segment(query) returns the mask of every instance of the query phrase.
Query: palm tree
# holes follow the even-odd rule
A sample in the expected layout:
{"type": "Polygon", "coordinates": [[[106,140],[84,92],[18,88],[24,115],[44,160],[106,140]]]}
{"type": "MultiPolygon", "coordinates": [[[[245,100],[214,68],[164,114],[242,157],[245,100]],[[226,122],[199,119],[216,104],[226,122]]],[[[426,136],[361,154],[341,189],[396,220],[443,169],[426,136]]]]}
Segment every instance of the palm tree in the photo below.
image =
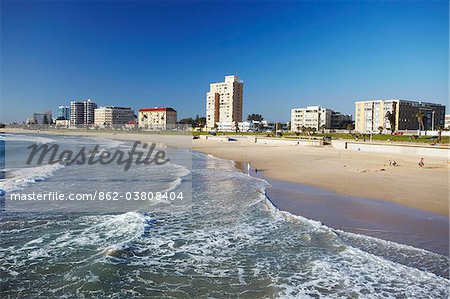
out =
{"type": "Polygon", "coordinates": [[[299,136],[300,132],[301,128],[302,129],[300,125],[297,125],[295,134],[297,135],[295,136],[299,136]]]}
{"type": "Polygon", "coordinates": [[[351,134],[351,131],[354,130],[355,126],[354,128],[354,124],[347,124],[347,125],[346,129],[350,132],[348,133],[351,134]]]}
{"type": "Polygon", "coordinates": [[[378,128],[380,135],[382,135],[384,128],[381,126],[378,127],[378,128]]]}
{"type": "Polygon", "coordinates": [[[323,126],[322,124],[320,128],[322,133],[322,135],[327,127],[324,123],[323,126]]]}
{"type": "Polygon", "coordinates": [[[390,112],[391,111],[387,111],[385,117],[389,122],[390,126],[391,134],[395,129],[395,114],[390,112]]]}
{"type": "Polygon", "coordinates": [[[425,115],[422,111],[418,111],[420,112],[417,112],[416,117],[418,121],[418,127],[419,133],[419,135],[422,127],[422,130],[424,130],[424,126],[423,122],[425,117],[425,115]]]}

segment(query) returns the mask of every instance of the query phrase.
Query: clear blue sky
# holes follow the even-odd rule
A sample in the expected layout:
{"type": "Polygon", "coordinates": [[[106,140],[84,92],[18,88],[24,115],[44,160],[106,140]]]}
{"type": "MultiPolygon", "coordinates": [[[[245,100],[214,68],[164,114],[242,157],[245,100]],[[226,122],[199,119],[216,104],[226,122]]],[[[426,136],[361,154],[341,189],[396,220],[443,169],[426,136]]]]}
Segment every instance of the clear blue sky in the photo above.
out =
{"type": "Polygon", "coordinates": [[[148,106],[170,106],[179,111],[179,118],[205,114],[205,95],[211,82],[222,81],[225,74],[238,74],[244,82],[244,118],[251,113],[259,113],[269,120],[288,121],[293,107],[317,104],[348,113],[354,114],[354,101],[372,98],[400,98],[448,103],[449,10],[448,1],[351,2],[347,1],[269,2],[244,1],[238,2],[197,1],[193,2],[95,1],[47,2],[25,1],[1,1],[2,122],[22,121],[34,112],[50,109],[57,115],[57,107],[74,99],[91,98],[99,104],[129,106],[135,109],[148,106]]]}

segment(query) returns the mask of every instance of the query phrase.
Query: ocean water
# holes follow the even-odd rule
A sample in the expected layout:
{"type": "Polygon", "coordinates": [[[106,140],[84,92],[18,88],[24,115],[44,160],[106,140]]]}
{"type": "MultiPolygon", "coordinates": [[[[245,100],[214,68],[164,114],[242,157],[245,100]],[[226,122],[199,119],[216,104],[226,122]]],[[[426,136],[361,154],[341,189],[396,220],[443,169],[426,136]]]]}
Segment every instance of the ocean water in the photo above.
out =
{"type": "Polygon", "coordinates": [[[26,153],[19,152],[23,142],[49,142],[102,143],[106,146],[120,146],[107,141],[61,137],[43,137],[38,141],[29,136],[15,136],[7,140],[13,147],[18,144],[14,156],[6,159],[7,178],[0,187],[8,193],[17,190],[48,190],[52,188],[72,189],[74,185],[86,190],[113,182],[127,189],[149,184],[162,190],[192,190],[192,199],[181,206],[165,203],[136,207],[135,211],[118,212],[102,211],[79,212],[75,211],[6,211],[1,214],[0,227],[0,294],[1,298],[34,297],[105,297],[122,298],[135,297],[200,298],[204,297],[281,298],[449,298],[448,258],[428,251],[364,236],[331,229],[318,222],[280,211],[273,206],[265,194],[268,183],[235,170],[232,162],[189,151],[191,161],[190,168],[175,159],[163,172],[145,176],[139,173],[118,176],[116,172],[89,172],[94,180],[82,180],[83,170],[77,170],[76,177],[65,167],[37,166],[42,168],[33,170],[14,168],[26,153]]]}

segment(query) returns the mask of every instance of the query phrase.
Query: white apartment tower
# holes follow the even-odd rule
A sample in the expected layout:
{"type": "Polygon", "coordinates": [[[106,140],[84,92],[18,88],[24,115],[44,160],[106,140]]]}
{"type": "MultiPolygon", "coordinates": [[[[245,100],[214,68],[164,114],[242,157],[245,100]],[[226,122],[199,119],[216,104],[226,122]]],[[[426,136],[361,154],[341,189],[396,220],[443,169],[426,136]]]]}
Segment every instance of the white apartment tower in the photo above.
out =
{"type": "Polygon", "coordinates": [[[70,121],[71,125],[89,125],[94,124],[94,110],[98,105],[89,99],[84,101],[71,101],[70,112],[70,121]]]}
{"type": "Polygon", "coordinates": [[[211,83],[209,92],[206,95],[206,122],[207,130],[213,130],[219,123],[232,125],[242,121],[243,107],[243,83],[236,75],[225,76],[225,82],[211,83]]]}

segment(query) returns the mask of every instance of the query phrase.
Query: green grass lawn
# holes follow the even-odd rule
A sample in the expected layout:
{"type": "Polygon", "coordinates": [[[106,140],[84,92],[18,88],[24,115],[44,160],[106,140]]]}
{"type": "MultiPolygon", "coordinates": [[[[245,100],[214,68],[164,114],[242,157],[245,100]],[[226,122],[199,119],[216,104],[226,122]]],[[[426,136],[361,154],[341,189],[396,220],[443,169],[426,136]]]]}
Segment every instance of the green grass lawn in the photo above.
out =
{"type": "MultiPolygon", "coordinates": [[[[310,135],[304,134],[297,135],[291,131],[287,133],[282,133],[282,138],[316,138],[329,137],[332,139],[339,139],[356,140],[355,138],[357,137],[359,141],[363,141],[365,137],[367,142],[370,138],[370,134],[362,134],[356,133],[352,134],[346,133],[318,133],[310,135]]],[[[419,136],[416,141],[411,135],[407,135],[373,134],[372,136],[372,140],[377,141],[387,141],[388,139],[392,142],[399,142],[422,143],[427,143],[431,144],[437,142],[437,136],[419,136]]],[[[257,133],[249,132],[218,132],[216,136],[230,136],[234,135],[251,136],[270,137],[274,137],[274,133],[266,132],[257,133]]],[[[450,143],[450,136],[442,136],[440,144],[446,144],[450,143]]],[[[204,135],[208,135],[208,132],[193,132],[194,136],[204,135]]]]}

